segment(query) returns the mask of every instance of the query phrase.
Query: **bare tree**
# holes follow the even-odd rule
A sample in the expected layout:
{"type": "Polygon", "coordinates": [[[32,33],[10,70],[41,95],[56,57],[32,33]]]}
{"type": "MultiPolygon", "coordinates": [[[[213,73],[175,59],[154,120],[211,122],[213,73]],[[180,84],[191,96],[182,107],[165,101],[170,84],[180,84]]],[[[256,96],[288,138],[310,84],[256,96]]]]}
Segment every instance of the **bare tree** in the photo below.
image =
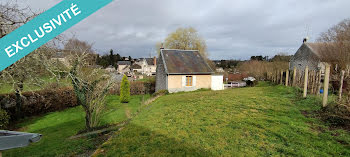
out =
{"type": "MultiPolygon", "coordinates": [[[[199,50],[199,51],[203,57],[207,57],[207,47],[204,39],[200,37],[197,31],[197,30],[192,27],[184,28],[181,27],[176,30],[177,31],[170,33],[166,39],[165,38],[164,48],[172,49],[191,50],[199,50]]],[[[158,42],[156,45],[158,51],[161,46],[160,42],[159,44],[158,42]]]]}
{"type": "Polygon", "coordinates": [[[265,79],[268,73],[284,70],[288,69],[288,62],[278,61],[274,62],[260,61],[254,60],[250,60],[252,61],[242,62],[242,63],[238,65],[238,69],[242,72],[247,73],[250,75],[255,77],[260,80],[261,79],[265,79]]]}
{"type": "Polygon", "coordinates": [[[71,79],[74,90],[78,100],[78,104],[82,106],[85,112],[85,124],[87,130],[91,130],[99,124],[101,115],[105,107],[105,97],[112,86],[114,82],[112,80],[109,75],[107,75],[103,69],[97,68],[94,65],[95,54],[93,52],[92,48],[92,44],[76,39],[70,39],[65,45],[66,58],[69,60],[71,66],[66,71],[61,69],[51,69],[52,73],[67,73],[68,78],[71,79]]]}
{"type": "MultiPolygon", "coordinates": [[[[12,85],[12,89],[16,96],[16,102],[17,118],[20,118],[20,110],[22,102],[21,96],[25,86],[32,85],[41,86],[44,80],[40,80],[40,76],[45,72],[45,67],[39,62],[46,59],[46,53],[42,53],[40,52],[47,48],[43,47],[36,50],[32,53],[21,59],[4,70],[2,71],[0,76],[2,81],[1,80],[0,84],[8,84],[12,85]]],[[[28,8],[19,8],[19,6],[10,2],[6,3],[0,3],[0,39],[15,29],[19,27],[24,24],[37,15],[28,8]]]]}
{"type": "Polygon", "coordinates": [[[322,33],[318,39],[318,42],[322,42],[323,44],[322,43],[320,50],[321,54],[321,60],[329,63],[333,65],[333,67],[336,67],[335,71],[336,71],[340,72],[342,68],[343,70],[349,68],[350,58],[350,19],[346,19],[331,28],[327,31],[322,33]]]}
{"type": "Polygon", "coordinates": [[[169,34],[164,43],[159,43],[161,42],[156,43],[156,50],[160,50],[161,46],[163,48],[171,49],[190,50],[198,50],[201,55],[206,59],[206,61],[211,68],[215,70],[216,66],[215,65],[208,57],[207,46],[205,40],[201,37],[196,29],[192,27],[185,28],[179,27],[176,31],[169,34]]]}
{"type": "Polygon", "coordinates": [[[1,38],[11,32],[15,29],[24,24],[37,15],[37,14],[32,11],[29,7],[20,8],[17,4],[10,2],[4,3],[0,2],[0,38],[1,38]]]}
{"type": "Polygon", "coordinates": [[[78,58],[77,58],[70,71],[68,77],[71,78],[73,87],[78,100],[78,104],[82,106],[85,112],[85,120],[86,130],[90,130],[95,127],[99,124],[101,115],[105,107],[105,97],[108,93],[109,90],[112,85],[112,82],[108,75],[105,75],[103,70],[101,69],[90,68],[84,65],[84,61],[85,55],[82,55],[78,58]]]}

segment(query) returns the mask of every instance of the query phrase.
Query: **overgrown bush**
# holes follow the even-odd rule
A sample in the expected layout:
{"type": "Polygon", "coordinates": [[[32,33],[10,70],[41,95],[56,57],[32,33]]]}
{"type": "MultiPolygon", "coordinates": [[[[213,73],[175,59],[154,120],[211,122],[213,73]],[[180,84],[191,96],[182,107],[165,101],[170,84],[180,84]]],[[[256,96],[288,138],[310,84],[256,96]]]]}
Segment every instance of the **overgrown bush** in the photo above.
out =
{"type": "MultiPolygon", "coordinates": [[[[149,94],[153,94],[155,91],[155,82],[147,82],[137,81],[135,82],[130,82],[130,95],[138,95],[149,94]]],[[[113,94],[120,95],[120,83],[116,83],[110,91],[110,94],[113,94]]]]}
{"type": "Polygon", "coordinates": [[[128,103],[130,99],[130,84],[128,80],[126,75],[124,75],[120,86],[120,102],[123,103],[128,103]]]}
{"type": "Polygon", "coordinates": [[[9,123],[10,116],[8,115],[6,111],[0,108],[0,130],[3,129],[5,129],[9,123]]]}
{"type": "Polygon", "coordinates": [[[258,80],[265,80],[268,72],[273,72],[279,70],[285,70],[289,68],[289,62],[282,62],[280,61],[276,62],[258,61],[252,60],[254,61],[241,62],[243,63],[239,64],[238,68],[242,73],[246,73],[250,76],[252,76],[256,78],[258,80]]]}
{"type": "Polygon", "coordinates": [[[86,56],[82,56],[77,58],[76,58],[75,62],[72,67],[69,73],[69,76],[72,82],[72,85],[74,89],[75,94],[77,98],[77,103],[82,106],[85,113],[85,124],[86,130],[90,131],[94,128],[98,126],[103,113],[106,107],[105,98],[109,90],[113,83],[109,75],[105,74],[104,70],[96,68],[92,68],[87,65],[86,64],[89,58],[86,56]],[[82,59],[85,62],[81,62],[82,59]]]}
{"type": "MultiPolygon", "coordinates": [[[[52,90],[47,89],[33,92],[24,92],[21,97],[23,104],[21,107],[21,115],[24,117],[28,117],[36,115],[44,114],[44,113],[57,111],[65,109],[69,107],[73,107],[77,105],[76,97],[72,88],[61,88],[57,89],[50,89],[52,90]]],[[[2,109],[6,110],[8,114],[11,118],[11,121],[15,120],[16,110],[16,96],[14,92],[10,94],[0,94],[0,105],[2,109]]]]}
{"type": "Polygon", "coordinates": [[[247,80],[249,81],[246,81],[247,86],[252,87],[256,86],[258,83],[258,81],[257,80],[253,81],[247,80]]]}
{"type": "Polygon", "coordinates": [[[338,103],[331,103],[333,104],[329,104],[327,107],[323,108],[321,114],[323,119],[333,125],[338,126],[350,126],[350,106],[344,104],[338,103]]]}

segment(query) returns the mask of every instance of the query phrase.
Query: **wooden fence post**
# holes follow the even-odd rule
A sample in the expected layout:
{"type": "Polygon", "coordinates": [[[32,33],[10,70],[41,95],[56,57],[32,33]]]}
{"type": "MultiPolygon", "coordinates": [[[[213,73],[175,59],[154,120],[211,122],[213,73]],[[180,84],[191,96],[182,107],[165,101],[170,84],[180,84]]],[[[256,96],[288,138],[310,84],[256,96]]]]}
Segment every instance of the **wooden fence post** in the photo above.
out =
{"type": "Polygon", "coordinates": [[[315,78],[316,78],[315,75],[316,75],[314,70],[312,70],[310,75],[311,81],[310,80],[311,86],[311,94],[314,94],[316,90],[315,87],[315,81],[316,83],[315,78]]]}
{"type": "Polygon", "coordinates": [[[296,86],[296,77],[297,71],[296,67],[294,67],[293,72],[293,79],[292,86],[296,86]]]}
{"type": "Polygon", "coordinates": [[[281,77],[280,81],[280,84],[283,84],[283,70],[281,70],[281,74],[280,79],[281,77]]]}
{"type": "Polygon", "coordinates": [[[341,75],[340,85],[339,92],[339,101],[341,101],[342,97],[343,83],[345,72],[343,69],[341,72],[341,75]]]}
{"type": "Polygon", "coordinates": [[[330,65],[328,64],[326,64],[326,68],[324,82],[324,86],[323,101],[323,107],[326,107],[327,106],[328,98],[328,91],[329,85],[330,69],[330,65]]]}
{"type": "Polygon", "coordinates": [[[287,69],[286,72],[286,78],[285,81],[286,79],[285,85],[288,86],[289,80],[289,69],[287,69]]]}
{"type": "Polygon", "coordinates": [[[317,85],[318,85],[317,90],[317,94],[319,97],[320,93],[321,87],[322,86],[321,82],[322,76],[321,70],[319,70],[318,75],[317,85]]]}
{"type": "Polygon", "coordinates": [[[278,80],[276,84],[279,84],[280,82],[280,78],[281,80],[280,75],[280,71],[277,71],[278,80]]]}
{"type": "Polygon", "coordinates": [[[305,69],[304,80],[304,84],[303,97],[306,98],[307,94],[308,80],[308,67],[307,65],[305,69]]]}

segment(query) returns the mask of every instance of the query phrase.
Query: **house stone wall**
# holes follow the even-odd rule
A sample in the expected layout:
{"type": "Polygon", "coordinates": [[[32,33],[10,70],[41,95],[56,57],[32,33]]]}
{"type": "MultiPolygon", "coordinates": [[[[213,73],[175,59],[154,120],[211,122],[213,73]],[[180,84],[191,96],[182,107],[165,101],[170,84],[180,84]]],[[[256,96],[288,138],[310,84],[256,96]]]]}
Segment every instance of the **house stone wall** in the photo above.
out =
{"type": "Polygon", "coordinates": [[[130,65],[118,65],[118,72],[123,74],[129,72],[130,72],[130,65]]]}
{"type": "Polygon", "coordinates": [[[303,44],[298,50],[292,58],[291,58],[289,66],[289,70],[293,70],[295,66],[298,70],[304,71],[307,65],[309,68],[309,70],[318,70],[321,68],[319,63],[320,63],[319,59],[306,44],[303,44]]]}
{"type": "Polygon", "coordinates": [[[169,89],[167,87],[167,74],[166,74],[163,62],[161,55],[157,60],[156,77],[156,92],[161,90],[165,90],[169,89]]]}
{"type": "Polygon", "coordinates": [[[168,75],[168,90],[171,94],[172,93],[183,91],[192,91],[204,88],[210,89],[211,87],[211,75],[168,75]],[[186,86],[185,87],[184,77],[186,77],[187,76],[193,76],[193,86],[190,87],[186,86]]]}

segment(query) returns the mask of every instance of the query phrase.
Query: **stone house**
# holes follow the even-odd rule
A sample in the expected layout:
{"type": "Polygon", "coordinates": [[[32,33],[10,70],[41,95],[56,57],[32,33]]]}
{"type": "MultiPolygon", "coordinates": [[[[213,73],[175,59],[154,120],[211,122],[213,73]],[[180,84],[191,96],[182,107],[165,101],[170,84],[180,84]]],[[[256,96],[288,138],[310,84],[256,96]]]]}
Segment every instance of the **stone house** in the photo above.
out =
{"type": "Polygon", "coordinates": [[[141,74],[148,75],[146,76],[151,76],[156,74],[157,62],[157,61],[156,57],[152,58],[142,58],[138,61],[134,63],[137,64],[141,66],[141,74]]]}
{"type": "Polygon", "coordinates": [[[134,63],[131,67],[132,72],[137,73],[142,73],[142,67],[138,64],[134,63]]]}
{"type": "Polygon", "coordinates": [[[118,70],[118,73],[122,74],[129,73],[130,71],[131,65],[131,61],[118,61],[117,63],[118,67],[117,72],[118,70]]]}
{"type": "Polygon", "coordinates": [[[66,59],[66,54],[63,52],[56,52],[51,58],[52,61],[56,61],[60,62],[64,65],[68,67],[70,66],[70,64],[67,58],[66,59]]]}
{"type": "Polygon", "coordinates": [[[105,71],[111,73],[117,72],[116,71],[116,70],[114,66],[110,65],[106,68],[105,67],[105,71]]]}
{"type": "Polygon", "coordinates": [[[289,64],[289,69],[292,70],[293,70],[295,66],[297,69],[302,71],[305,70],[306,66],[310,67],[309,68],[309,70],[321,70],[321,73],[324,73],[325,67],[325,63],[321,61],[320,56],[320,52],[322,48],[324,45],[324,43],[309,43],[305,41],[304,42],[294,55],[292,57],[289,64]]]}
{"type": "Polygon", "coordinates": [[[171,93],[183,91],[192,91],[203,88],[211,89],[216,90],[221,90],[224,88],[223,83],[223,75],[215,75],[214,72],[197,50],[175,50],[161,49],[160,55],[157,62],[156,79],[156,91],[167,90],[171,93]]]}

